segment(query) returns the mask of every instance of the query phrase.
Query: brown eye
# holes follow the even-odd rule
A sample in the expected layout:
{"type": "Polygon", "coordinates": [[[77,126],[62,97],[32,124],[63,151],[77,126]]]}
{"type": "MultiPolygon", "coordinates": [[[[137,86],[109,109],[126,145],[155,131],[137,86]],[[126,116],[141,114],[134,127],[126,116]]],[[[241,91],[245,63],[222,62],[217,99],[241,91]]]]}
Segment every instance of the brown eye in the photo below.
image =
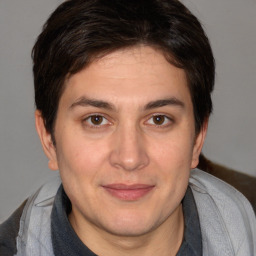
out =
{"type": "Polygon", "coordinates": [[[156,114],[157,115],[152,115],[147,121],[146,123],[150,125],[152,125],[158,127],[169,127],[173,122],[173,120],[167,116],[166,115],[156,114]]]}
{"type": "Polygon", "coordinates": [[[164,124],[165,120],[166,122],[166,117],[162,115],[155,115],[157,116],[153,116],[153,123],[156,125],[160,125],[164,124]]]}
{"type": "Polygon", "coordinates": [[[99,127],[109,124],[109,122],[104,116],[98,115],[93,115],[89,116],[84,120],[88,126],[95,127],[99,127]]]}
{"type": "Polygon", "coordinates": [[[90,119],[91,119],[91,123],[94,125],[100,125],[102,123],[103,119],[103,117],[102,116],[94,115],[96,116],[91,116],[90,119]]]}

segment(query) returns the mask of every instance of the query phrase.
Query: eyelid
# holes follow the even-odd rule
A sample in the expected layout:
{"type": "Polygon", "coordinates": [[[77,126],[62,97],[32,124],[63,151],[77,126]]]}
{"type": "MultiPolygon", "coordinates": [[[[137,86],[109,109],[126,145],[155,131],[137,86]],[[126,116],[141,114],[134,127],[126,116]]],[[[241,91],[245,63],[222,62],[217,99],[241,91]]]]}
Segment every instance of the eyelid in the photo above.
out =
{"type": "Polygon", "coordinates": [[[153,126],[158,128],[162,128],[169,127],[174,121],[174,119],[168,115],[163,113],[156,113],[152,114],[149,116],[148,117],[144,123],[148,123],[149,121],[150,120],[155,117],[160,116],[165,118],[166,120],[164,121],[165,123],[167,119],[167,121],[169,123],[159,124],[161,125],[154,124],[150,124],[148,125],[153,126]]]}
{"type": "Polygon", "coordinates": [[[111,122],[109,117],[106,117],[106,115],[101,113],[92,113],[87,115],[82,119],[83,123],[87,123],[84,125],[90,128],[104,128],[102,127],[108,126],[112,124],[112,122],[111,122]],[[107,123],[103,124],[96,125],[96,124],[89,123],[88,120],[90,120],[90,118],[94,117],[97,116],[102,117],[105,121],[106,119],[107,123]]]}

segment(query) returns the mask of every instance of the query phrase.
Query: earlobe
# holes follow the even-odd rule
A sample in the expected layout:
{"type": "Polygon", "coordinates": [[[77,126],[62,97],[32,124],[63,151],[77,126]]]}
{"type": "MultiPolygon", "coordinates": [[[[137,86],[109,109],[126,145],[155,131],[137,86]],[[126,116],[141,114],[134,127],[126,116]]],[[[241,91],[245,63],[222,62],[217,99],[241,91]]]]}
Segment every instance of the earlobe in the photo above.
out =
{"type": "Polygon", "coordinates": [[[58,170],[58,164],[56,154],[56,149],[52,141],[52,138],[50,133],[46,130],[44,120],[42,116],[41,111],[37,110],[35,112],[35,124],[37,132],[41,142],[42,147],[44,151],[44,152],[48,158],[49,159],[48,166],[51,170],[58,170]]]}
{"type": "Polygon", "coordinates": [[[191,164],[191,169],[196,168],[199,162],[199,157],[205,140],[207,132],[208,126],[208,120],[209,119],[205,120],[202,126],[200,131],[197,136],[195,140],[193,151],[192,159],[191,164]]]}

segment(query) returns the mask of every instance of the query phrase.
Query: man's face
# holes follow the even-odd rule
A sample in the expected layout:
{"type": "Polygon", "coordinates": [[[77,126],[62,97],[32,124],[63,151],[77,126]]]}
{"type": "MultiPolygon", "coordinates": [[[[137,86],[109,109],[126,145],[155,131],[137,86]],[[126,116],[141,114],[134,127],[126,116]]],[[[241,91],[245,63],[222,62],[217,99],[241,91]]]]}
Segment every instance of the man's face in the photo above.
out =
{"type": "Polygon", "coordinates": [[[71,222],[78,227],[95,227],[99,230],[118,235],[141,235],[156,230],[161,224],[172,220],[180,213],[181,201],[187,188],[190,170],[196,166],[204,137],[204,131],[195,137],[193,108],[184,70],[175,67],[166,61],[162,54],[149,47],[140,47],[117,51],[95,61],[88,67],[69,78],[59,104],[55,128],[56,150],[45,148],[52,169],[59,169],[64,188],[72,203],[71,222]]]}

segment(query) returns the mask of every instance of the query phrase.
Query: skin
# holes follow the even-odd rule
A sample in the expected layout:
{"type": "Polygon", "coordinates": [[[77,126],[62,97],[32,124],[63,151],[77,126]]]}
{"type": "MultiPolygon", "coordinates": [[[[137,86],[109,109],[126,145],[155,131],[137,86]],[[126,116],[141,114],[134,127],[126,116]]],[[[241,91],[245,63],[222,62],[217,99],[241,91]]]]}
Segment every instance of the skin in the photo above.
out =
{"type": "Polygon", "coordinates": [[[196,168],[206,132],[207,122],[196,136],[192,103],[184,70],[169,64],[160,52],[146,45],[114,52],[96,61],[67,80],[65,89],[60,99],[55,128],[56,147],[52,144],[51,135],[47,132],[40,111],[35,111],[36,127],[45,152],[49,159],[49,167],[53,170],[59,169],[64,188],[72,204],[72,211],[68,218],[78,236],[91,250],[100,255],[172,255],[176,254],[182,242],[184,231],[184,222],[181,201],[186,191],[191,168],[196,168]],[[109,189],[109,184],[119,184],[127,186],[147,185],[149,190],[123,190],[109,189]]]}

